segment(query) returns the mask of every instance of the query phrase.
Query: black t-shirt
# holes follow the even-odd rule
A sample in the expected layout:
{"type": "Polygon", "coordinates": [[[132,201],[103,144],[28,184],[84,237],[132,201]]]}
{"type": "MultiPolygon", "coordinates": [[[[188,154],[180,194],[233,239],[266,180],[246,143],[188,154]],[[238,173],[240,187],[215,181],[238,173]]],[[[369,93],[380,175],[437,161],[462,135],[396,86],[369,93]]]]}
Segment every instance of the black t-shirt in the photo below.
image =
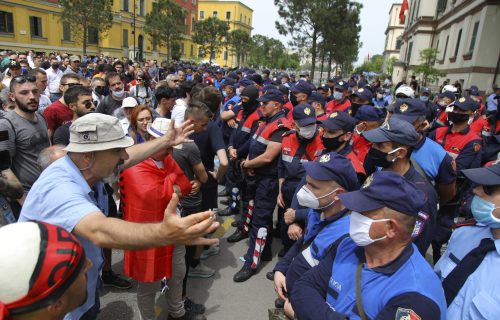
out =
{"type": "Polygon", "coordinates": [[[71,125],[71,121],[57,128],[54,134],[53,140],[55,144],[67,146],[69,144],[70,136],[70,131],[69,129],[71,125]]]}
{"type": "Polygon", "coordinates": [[[194,140],[200,151],[203,165],[207,171],[213,171],[214,167],[214,158],[218,150],[225,150],[225,145],[222,137],[222,133],[219,126],[212,119],[209,123],[206,131],[200,133],[196,133],[192,134],[190,138],[194,140]]]}

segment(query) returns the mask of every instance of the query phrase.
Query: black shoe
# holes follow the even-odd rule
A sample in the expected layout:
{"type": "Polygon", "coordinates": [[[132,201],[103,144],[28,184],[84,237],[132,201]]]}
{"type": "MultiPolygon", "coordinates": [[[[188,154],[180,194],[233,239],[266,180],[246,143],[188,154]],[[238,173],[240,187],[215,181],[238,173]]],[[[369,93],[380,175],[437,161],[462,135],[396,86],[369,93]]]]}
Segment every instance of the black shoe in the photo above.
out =
{"type": "Polygon", "coordinates": [[[266,274],[266,278],[271,281],[274,281],[274,273],[272,270],[271,272],[267,272],[266,274]]]}
{"type": "Polygon", "coordinates": [[[119,289],[128,289],[132,287],[132,286],[131,282],[125,279],[118,274],[117,274],[112,271],[103,271],[102,274],[102,280],[105,286],[112,286],[119,289]]]}
{"type": "Polygon", "coordinates": [[[243,282],[247,280],[252,276],[255,274],[256,270],[251,268],[252,267],[244,266],[234,275],[233,280],[235,282],[243,282]]]}
{"type": "Polygon", "coordinates": [[[279,298],[276,298],[275,303],[275,308],[279,309],[283,309],[284,307],[285,301],[279,298]]]}
{"type": "Polygon", "coordinates": [[[272,231],[273,237],[276,238],[280,239],[281,237],[281,233],[279,228],[274,228],[272,231]]]}
{"type": "Polygon", "coordinates": [[[222,210],[217,212],[217,215],[220,216],[226,216],[235,215],[239,213],[238,209],[231,209],[231,207],[228,207],[222,210]]]}
{"type": "Polygon", "coordinates": [[[190,312],[193,314],[204,314],[206,310],[205,306],[202,304],[198,304],[186,297],[184,301],[184,310],[185,308],[186,312],[190,312]]]}
{"type": "Polygon", "coordinates": [[[224,199],[220,201],[220,204],[223,205],[229,206],[231,201],[229,200],[231,199],[224,199]]]}
{"type": "Polygon", "coordinates": [[[168,318],[168,320],[206,320],[206,317],[202,314],[196,314],[191,311],[186,310],[186,312],[183,316],[176,318],[173,317],[169,315],[168,318]]]}
{"type": "Polygon", "coordinates": [[[273,258],[272,253],[268,253],[270,254],[262,254],[260,260],[263,261],[272,261],[273,258]]]}
{"type": "Polygon", "coordinates": [[[280,256],[280,258],[285,256],[288,250],[284,247],[279,251],[278,256],[279,258],[280,256]]]}
{"type": "Polygon", "coordinates": [[[240,241],[249,237],[248,233],[245,232],[241,230],[237,229],[232,235],[227,238],[227,241],[231,243],[239,242],[240,241]]]}
{"type": "Polygon", "coordinates": [[[223,189],[222,191],[218,193],[218,196],[221,197],[226,197],[230,196],[229,192],[227,192],[227,189],[223,189]]]}

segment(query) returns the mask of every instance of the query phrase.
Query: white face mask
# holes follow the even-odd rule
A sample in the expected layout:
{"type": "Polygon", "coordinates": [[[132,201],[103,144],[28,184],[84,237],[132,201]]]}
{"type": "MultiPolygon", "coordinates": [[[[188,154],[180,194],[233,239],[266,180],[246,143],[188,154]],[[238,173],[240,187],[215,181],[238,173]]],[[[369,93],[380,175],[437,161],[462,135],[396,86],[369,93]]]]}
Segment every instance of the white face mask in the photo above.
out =
{"type": "Polygon", "coordinates": [[[356,134],[361,135],[364,130],[360,130],[359,131],[358,126],[355,126],[354,130],[356,134]]]}
{"type": "Polygon", "coordinates": [[[124,96],[125,92],[123,89],[119,91],[113,91],[113,96],[118,97],[116,98],[120,98],[124,96]]]}
{"type": "Polygon", "coordinates": [[[337,188],[330,192],[320,197],[316,197],[306,186],[303,186],[299,191],[297,194],[297,199],[300,205],[307,208],[316,209],[323,209],[332,205],[335,201],[334,199],[332,202],[325,206],[321,207],[319,207],[319,199],[323,198],[332,194],[336,192],[339,188],[337,188]]]}
{"type": "Polygon", "coordinates": [[[382,237],[377,239],[372,239],[369,235],[370,228],[372,223],[377,222],[389,221],[391,219],[383,219],[375,220],[367,217],[357,212],[353,211],[350,216],[350,224],[349,233],[351,238],[357,245],[362,247],[367,246],[377,241],[384,240],[387,236],[382,237]]]}
{"type": "Polygon", "coordinates": [[[316,131],[317,125],[315,124],[311,125],[309,125],[304,127],[300,127],[298,131],[298,134],[302,137],[306,139],[309,139],[313,137],[316,131]]]}

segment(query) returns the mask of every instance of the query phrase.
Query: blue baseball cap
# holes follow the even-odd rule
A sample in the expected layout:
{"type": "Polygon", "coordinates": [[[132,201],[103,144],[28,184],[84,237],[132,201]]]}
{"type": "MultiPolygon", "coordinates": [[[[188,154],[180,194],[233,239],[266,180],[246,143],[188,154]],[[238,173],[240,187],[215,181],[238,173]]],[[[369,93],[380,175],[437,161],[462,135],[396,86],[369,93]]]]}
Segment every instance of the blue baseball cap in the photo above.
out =
{"type": "Polygon", "coordinates": [[[425,93],[429,94],[430,96],[431,92],[430,88],[426,87],[421,87],[420,90],[420,94],[425,93]]]}
{"type": "Polygon", "coordinates": [[[301,80],[303,81],[298,81],[295,85],[291,87],[290,91],[293,93],[304,93],[308,95],[309,96],[311,95],[312,91],[310,84],[305,81],[301,80]]]}
{"type": "Polygon", "coordinates": [[[314,92],[309,96],[308,101],[311,102],[317,102],[321,103],[324,108],[326,100],[326,99],[324,95],[317,92],[314,92]]]}
{"type": "Polygon", "coordinates": [[[480,185],[492,186],[496,185],[500,185],[500,162],[492,165],[488,167],[483,167],[479,168],[469,169],[462,170],[462,173],[470,180],[474,183],[480,185]]]}
{"type": "Polygon", "coordinates": [[[445,91],[438,95],[438,98],[441,98],[446,97],[452,100],[455,100],[456,97],[454,92],[450,91],[445,91]]]}
{"type": "Polygon", "coordinates": [[[225,78],[223,82],[222,83],[222,87],[228,86],[235,87],[236,83],[236,81],[234,79],[230,78],[225,78]]]}
{"type": "Polygon", "coordinates": [[[343,156],[335,152],[331,152],[321,156],[315,161],[309,161],[302,164],[308,176],[316,180],[323,181],[327,181],[332,180],[336,182],[346,190],[349,191],[359,190],[359,182],[353,166],[350,160],[343,156]]]}
{"type": "Polygon", "coordinates": [[[420,210],[427,201],[425,194],[420,190],[411,182],[397,173],[390,171],[377,171],[367,178],[360,190],[341,194],[339,196],[344,206],[353,211],[361,213],[386,207],[396,211],[410,216],[417,217],[420,210]]]}
{"type": "Polygon", "coordinates": [[[419,138],[420,137],[413,126],[413,125],[406,121],[392,117],[384,124],[384,125],[378,128],[371,130],[362,132],[362,134],[365,138],[367,140],[374,143],[379,143],[391,141],[391,142],[395,142],[412,147],[418,144],[419,138]]]}
{"type": "Polygon", "coordinates": [[[273,89],[266,91],[263,95],[258,98],[257,101],[261,102],[276,101],[274,102],[284,103],[283,93],[280,91],[276,89],[273,89]]]}
{"type": "Polygon", "coordinates": [[[327,119],[320,121],[321,126],[327,129],[332,130],[337,130],[339,129],[345,132],[352,132],[356,124],[356,120],[347,113],[345,112],[339,112],[335,111],[330,114],[327,119]]]}
{"type": "Polygon", "coordinates": [[[361,106],[360,106],[355,116],[355,118],[358,122],[361,121],[380,121],[384,115],[382,110],[379,109],[371,105],[363,105],[361,106]]]}
{"type": "Polygon", "coordinates": [[[480,108],[480,104],[476,101],[469,97],[461,97],[453,102],[450,106],[455,106],[464,111],[470,110],[474,111],[479,109],[480,108]]]}
{"type": "Polygon", "coordinates": [[[373,97],[372,91],[366,88],[360,88],[356,91],[352,92],[351,96],[356,96],[361,99],[363,100],[372,101],[373,97]]]}
{"type": "Polygon", "coordinates": [[[292,112],[293,120],[298,122],[298,124],[302,127],[317,123],[316,115],[315,110],[311,105],[305,103],[301,103],[294,107],[292,112]]]}
{"type": "Polygon", "coordinates": [[[247,78],[243,78],[236,84],[237,88],[238,86],[247,87],[247,86],[254,85],[253,81],[247,78]]]}
{"type": "Polygon", "coordinates": [[[342,91],[343,91],[343,92],[348,90],[348,83],[342,80],[341,80],[337,82],[336,83],[334,87],[334,89],[338,89],[342,91]]]}
{"type": "Polygon", "coordinates": [[[393,105],[393,113],[394,111],[393,117],[406,121],[412,124],[421,116],[426,116],[426,108],[424,102],[419,99],[415,98],[409,98],[405,99],[398,99],[393,105]]]}
{"type": "Polygon", "coordinates": [[[286,86],[282,84],[278,86],[278,90],[284,94],[284,95],[288,95],[289,93],[289,88],[286,86]]]}

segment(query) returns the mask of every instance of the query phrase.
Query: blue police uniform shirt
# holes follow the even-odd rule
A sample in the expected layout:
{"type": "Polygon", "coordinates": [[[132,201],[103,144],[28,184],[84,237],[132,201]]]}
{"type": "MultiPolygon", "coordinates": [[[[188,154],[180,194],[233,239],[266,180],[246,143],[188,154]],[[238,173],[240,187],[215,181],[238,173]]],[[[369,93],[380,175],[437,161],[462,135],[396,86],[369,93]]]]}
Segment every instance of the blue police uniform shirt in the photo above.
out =
{"type": "MultiPolygon", "coordinates": [[[[443,290],[437,276],[413,244],[409,244],[403,251],[398,258],[386,265],[374,268],[368,268],[363,262],[360,282],[363,307],[368,319],[446,319],[446,303],[443,290]]],[[[356,245],[350,238],[345,238],[335,250],[331,250],[318,266],[313,268],[297,281],[291,295],[291,302],[297,316],[300,320],[327,319],[361,319],[356,305],[356,274],[358,261],[365,262],[364,250],[356,245]]]]}
{"type": "MultiPolygon", "coordinates": [[[[494,239],[496,250],[487,253],[484,259],[477,269],[470,275],[453,301],[448,307],[448,319],[460,319],[464,320],[481,319],[495,319],[499,318],[500,312],[500,278],[496,274],[500,265],[500,239],[494,239]]],[[[452,234],[447,249],[433,269],[443,281],[463,258],[472,250],[479,246],[480,241],[485,238],[493,238],[490,228],[478,224],[475,226],[466,226],[456,229],[452,234]]]]}
{"type": "Polygon", "coordinates": [[[453,159],[447,153],[443,147],[433,140],[425,137],[415,146],[410,158],[415,161],[422,168],[428,179],[432,181],[436,184],[446,185],[456,181],[456,172],[454,168],[453,159]]]}
{"type": "MultiPolygon", "coordinates": [[[[226,101],[223,106],[222,108],[222,112],[230,110],[234,112],[235,116],[237,115],[242,106],[237,104],[240,100],[240,97],[235,95],[226,101]]],[[[229,126],[228,125],[226,121],[221,121],[221,127],[222,133],[224,138],[228,141],[231,134],[234,130],[235,129],[229,126]]]]}
{"type": "Polygon", "coordinates": [[[488,97],[486,101],[487,110],[489,111],[493,111],[498,110],[498,103],[496,99],[494,99],[497,94],[495,92],[488,96],[488,97]]]}
{"type": "MultiPolygon", "coordinates": [[[[38,220],[59,226],[71,232],[84,217],[91,213],[101,212],[107,216],[108,210],[108,197],[103,183],[98,181],[92,190],[71,158],[67,155],[56,161],[46,169],[42,173],[29,192],[21,211],[19,221],[38,220]]],[[[87,257],[91,260],[93,265],[87,273],[87,299],[84,304],[66,315],[65,320],[78,319],[95,304],[97,289],[100,285],[100,273],[103,263],[102,250],[87,239],[79,235],[75,234],[82,244],[87,257]]]]}

